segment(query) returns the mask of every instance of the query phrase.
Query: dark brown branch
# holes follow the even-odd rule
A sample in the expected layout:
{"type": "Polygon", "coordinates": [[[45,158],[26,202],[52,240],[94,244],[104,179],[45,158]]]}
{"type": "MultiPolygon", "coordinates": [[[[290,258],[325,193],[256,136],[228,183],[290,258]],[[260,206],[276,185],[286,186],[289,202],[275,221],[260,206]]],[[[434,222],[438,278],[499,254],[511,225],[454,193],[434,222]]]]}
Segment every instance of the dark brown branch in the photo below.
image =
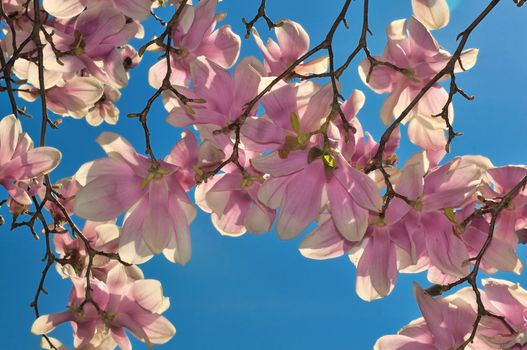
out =
{"type": "Polygon", "coordinates": [[[245,39],[249,39],[251,31],[256,23],[260,18],[263,18],[266,22],[268,26],[269,30],[270,30],[275,27],[277,27],[281,25],[280,23],[276,23],[271,20],[266,13],[266,0],[261,0],[261,3],[255,16],[251,21],[247,22],[245,18],[242,18],[242,22],[245,26],[246,28],[246,32],[245,39]]]}
{"type": "MultiPolygon", "coordinates": [[[[289,67],[269,83],[261,92],[245,105],[243,113],[234,121],[224,128],[214,132],[217,134],[224,133],[235,132],[235,140],[232,152],[228,158],[213,169],[200,174],[197,178],[198,182],[202,182],[213,176],[223,169],[227,165],[231,163],[235,164],[244,174],[245,172],[238,159],[240,142],[241,129],[251,112],[265,95],[272,90],[273,87],[281,81],[289,78],[294,75],[294,69],[304,61],[318,52],[322,50],[326,50],[331,51],[332,47],[333,36],[340,25],[345,22],[345,17],[349,7],[351,0],[346,0],[337,17],[334,21],[324,40],[316,46],[307,52],[295,61],[289,65],[289,67]]],[[[334,101],[337,100],[337,106],[339,95],[335,74],[331,75],[335,78],[332,82],[334,93],[334,101]]],[[[328,118],[333,118],[332,113],[328,118]]],[[[334,110],[340,110],[340,104],[337,109],[334,110]]]]}
{"type": "Polygon", "coordinates": [[[456,64],[460,59],[461,55],[470,36],[473,31],[486,17],[496,6],[501,0],[492,0],[489,4],[479,15],[463,32],[459,34],[458,39],[461,39],[459,44],[456,50],[444,68],[431,79],[420,91],[401,114],[385,131],[381,137],[378,150],[372,160],[372,164],[366,171],[372,171],[382,166],[382,156],[388,141],[395,130],[424,96],[440,79],[446,75],[454,74],[456,64]]]}
{"type": "Polygon", "coordinates": [[[161,86],[156,91],[148,100],[144,109],[139,113],[133,113],[128,115],[128,117],[133,118],[138,117],[144,131],[146,148],[146,152],[152,160],[154,166],[157,166],[157,160],[151,146],[150,135],[150,131],[148,127],[147,120],[148,114],[153,104],[165,91],[169,91],[175,94],[179,101],[185,106],[190,102],[200,103],[200,100],[195,100],[188,98],[175,89],[172,85],[170,81],[172,73],[171,58],[171,54],[176,48],[172,47],[172,31],[184,9],[187,5],[184,1],[177,9],[172,17],[166,25],[166,27],[162,34],[157,38],[151,40],[141,47],[139,51],[139,55],[143,55],[148,48],[153,45],[157,45],[163,47],[165,51],[164,54],[167,70],[161,86]],[[166,44],[163,44],[164,40],[166,40],[166,44]]]}
{"type": "MultiPolygon", "coordinates": [[[[490,246],[494,236],[497,220],[501,212],[510,205],[511,201],[527,186],[527,175],[498,202],[491,202],[494,204],[489,204],[483,209],[475,210],[476,215],[483,215],[483,213],[487,213],[491,214],[491,220],[488,235],[482,247],[476,256],[470,260],[474,263],[472,270],[468,275],[452,283],[445,285],[434,285],[426,290],[431,295],[439,295],[450,290],[455,287],[467,282],[471,287],[476,297],[477,308],[477,312],[472,331],[469,337],[457,350],[463,350],[468,344],[472,343],[474,339],[481,320],[484,316],[496,318],[501,321],[512,334],[515,332],[511,325],[506,321],[504,317],[493,314],[486,309],[483,303],[479,289],[477,285],[477,278],[482,260],[490,246]]],[[[470,217],[476,216],[472,214],[470,217]]]]}

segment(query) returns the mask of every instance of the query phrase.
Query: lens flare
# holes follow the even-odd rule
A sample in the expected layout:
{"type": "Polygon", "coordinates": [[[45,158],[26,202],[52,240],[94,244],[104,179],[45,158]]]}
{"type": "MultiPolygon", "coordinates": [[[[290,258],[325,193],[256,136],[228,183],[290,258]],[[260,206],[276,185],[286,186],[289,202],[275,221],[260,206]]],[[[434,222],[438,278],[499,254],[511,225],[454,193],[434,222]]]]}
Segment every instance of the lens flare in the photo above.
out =
{"type": "Polygon", "coordinates": [[[451,11],[453,11],[460,5],[461,1],[462,0],[447,0],[450,10],[451,11]]]}

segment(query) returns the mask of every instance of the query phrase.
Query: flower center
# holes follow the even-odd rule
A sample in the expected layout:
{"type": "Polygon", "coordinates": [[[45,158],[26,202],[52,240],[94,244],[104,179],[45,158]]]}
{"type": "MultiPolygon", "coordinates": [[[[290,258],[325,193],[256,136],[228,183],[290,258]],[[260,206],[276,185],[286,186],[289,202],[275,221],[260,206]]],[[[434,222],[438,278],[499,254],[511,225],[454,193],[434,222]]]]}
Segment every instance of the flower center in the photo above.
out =
{"type": "Polygon", "coordinates": [[[172,172],[168,170],[161,168],[159,164],[153,164],[148,171],[147,175],[143,180],[141,184],[141,188],[145,188],[152,180],[158,180],[162,178],[163,176],[168,175],[172,172]]]}

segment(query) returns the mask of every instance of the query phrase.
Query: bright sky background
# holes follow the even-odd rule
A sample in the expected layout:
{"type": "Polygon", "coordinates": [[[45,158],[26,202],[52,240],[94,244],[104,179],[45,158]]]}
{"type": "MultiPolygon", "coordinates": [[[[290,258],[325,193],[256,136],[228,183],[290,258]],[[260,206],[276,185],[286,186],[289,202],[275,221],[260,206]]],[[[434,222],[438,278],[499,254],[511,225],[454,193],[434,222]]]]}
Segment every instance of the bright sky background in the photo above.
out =
{"type": "MultiPolygon", "coordinates": [[[[246,235],[237,239],[221,237],[214,229],[207,214],[200,212],[191,227],[193,254],[191,261],[184,267],[168,263],[161,255],[142,266],[147,278],[160,279],[172,304],[166,315],[178,329],[173,341],[158,349],[202,350],[217,349],[245,349],[258,350],[281,349],[370,349],[381,335],[393,333],[419,315],[412,293],[412,282],[429,285],[422,275],[402,275],[389,298],[369,303],[360,300],[354,291],[355,269],[346,257],[328,261],[316,261],[303,258],[297,249],[302,237],[287,242],[278,240],[275,232],[260,236],[246,235]]],[[[511,0],[504,0],[476,31],[467,46],[481,48],[479,62],[472,71],[458,75],[459,86],[477,98],[472,103],[456,96],[455,129],[465,134],[453,142],[453,155],[480,154],[487,156],[497,165],[525,163],[527,103],[525,92],[526,65],[525,8],[517,9],[511,0]]],[[[0,338],[3,349],[37,349],[40,338],[29,334],[34,312],[29,308],[43,265],[44,241],[35,241],[24,228],[11,233],[5,224],[0,230],[0,338]]],[[[48,142],[63,151],[63,162],[53,175],[54,180],[71,175],[85,162],[104,155],[94,140],[101,131],[110,130],[122,134],[141,151],[145,146],[139,122],[125,118],[126,114],[140,111],[153,91],[146,82],[147,67],[155,60],[154,54],[148,54],[142,65],[133,71],[129,89],[125,89],[118,106],[121,110],[121,120],[117,126],[90,127],[84,120],[65,119],[58,131],[49,131],[48,142]]],[[[268,0],[269,15],[274,19],[289,18],[301,23],[310,34],[313,46],[322,40],[341,6],[343,0],[268,0]]],[[[390,21],[411,16],[410,0],[371,1],[370,18],[373,37],[369,38],[371,52],[380,54],[385,44],[384,28],[390,21]]],[[[342,79],[345,97],[357,88],[366,92],[367,104],[358,117],[377,140],[383,130],[378,115],[384,97],[369,91],[358,78],[355,61],[342,79]]],[[[450,26],[435,33],[441,45],[453,52],[456,45],[455,36],[477,16],[488,1],[457,1],[450,26]]],[[[157,103],[149,118],[156,155],[165,155],[179,138],[180,131],[165,123],[166,111],[157,103]]],[[[339,30],[335,44],[336,57],[341,62],[356,45],[361,23],[362,1],[352,2],[348,17],[351,30],[339,30]]],[[[41,298],[41,310],[45,313],[64,311],[71,284],[52,272],[46,284],[49,295],[41,298]]],[[[228,13],[226,20],[240,36],[244,34],[241,17],[252,18],[260,1],[224,0],[219,9],[228,13]]],[[[35,118],[23,121],[23,126],[37,141],[40,122],[37,104],[29,106],[35,118]]],[[[71,328],[65,324],[54,334],[68,345],[71,341],[71,328]]],[[[252,39],[243,40],[242,56],[259,54],[252,39]]],[[[404,160],[416,150],[406,140],[398,153],[404,160]]],[[[147,38],[162,31],[154,22],[146,24],[147,38]]],[[[0,100],[1,116],[10,112],[4,95],[0,100]]],[[[527,284],[526,277],[507,274],[505,278],[527,284]]],[[[258,27],[262,36],[269,34],[261,22],[258,27]]],[[[146,349],[145,345],[134,342],[134,349],[146,349]]],[[[527,258],[527,249],[521,248],[521,257],[527,258]]],[[[0,212],[7,218],[5,207],[0,212]]]]}

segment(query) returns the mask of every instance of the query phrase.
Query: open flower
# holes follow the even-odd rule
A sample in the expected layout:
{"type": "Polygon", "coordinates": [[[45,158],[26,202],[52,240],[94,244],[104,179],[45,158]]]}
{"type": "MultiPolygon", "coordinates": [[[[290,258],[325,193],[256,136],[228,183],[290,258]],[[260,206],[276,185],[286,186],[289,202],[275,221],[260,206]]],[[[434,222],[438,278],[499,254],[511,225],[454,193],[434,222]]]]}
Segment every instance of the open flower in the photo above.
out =
{"type": "Polygon", "coordinates": [[[32,329],[33,334],[47,334],[61,324],[70,321],[74,330],[74,347],[78,349],[91,346],[100,350],[98,346],[105,343],[109,336],[122,350],[131,350],[131,344],[125,329],[129,330],[135,337],[150,346],[157,344],[164,344],[172,338],[176,331],[173,325],[162,315],[168,308],[170,304],[168,298],[164,297],[160,282],[155,280],[139,280],[129,281],[123,269],[118,266],[109,272],[106,283],[94,279],[90,280],[92,302],[85,303],[86,278],[71,278],[74,285],[70,298],[67,311],[60,313],[40,316],[33,324],[32,329]],[[97,304],[98,310],[93,304],[97,304]],[[98,341],[94,345],[94,339],[98,341]]]}
{"type": "Polygon", "coordinates": [[[61,159],[61,154],[57,149],[50,147],[40,147],[34,148],[31,138],[25,133],[23,133],[20,121],[14,115],[10,115],[0,120],[0,184],[5,187],[11,197],[18,203],[22,205],[28,205],[32,203],[31,199],[27,192],[23,187],[18,185],[19,181],[29,180],[47,174],[57,167],[61,159]]]}
{"type": "MultiPolygon", "coordinates": [[[[433,350],[456,349],[462,344],[471,332],[476,315],[471,305],[471,300],[467,300],[463,297],[468,293],[473,293],[470,289],[466,288],[460,291],[456,295],[446,298],[439,297],[435,299],[429,295],[419,286],[415,285],[414,289],[414,293],[422,313],[423,317],[414,321],[399,331],[397,335],[389,335],[381,337],[376,343],[374,347],[375,350],[408,350],[412,349],[427,350],[433,350]]],[[[487,350],[488,348],[479,346],[478,344],[469,344],[466,349],[479,350],[487,350]]]]}
{"type": "MultiPolygon", "coordinates": [[[[217,0],[202,0],[195,6],[186,6],[172,32],[173,45],[177,51],[171,53],[170,61],[172,72],[170,79],[173,85],[188,86],[190,79],[190,64],[197,58],[202,56],[223,68],[230,68],[236,61],[240,52],[241,40],[239,36],[232,32],[230,26],[225,25],[215,29],[216,25],[225,17],[221,14],[216,14],[217,0]]],[[[156,88],[160,87],[167,72],[167,63],[164,59],[151,67],[149,74],[149,84],[156,88]]]]}
{"type": "MultiPolygon", "coordinates": [[[[255,169],[270,176],[261,187],[258,194],[259,199],[268,207],[280,209],[277,220],[277,231],[282,239],[290,239],[296,236],[309,226],[311,222],[317,218],[324,206],[328,204],[336,226],[345,237],[352,241],[359,241],[366,232],[369,211],[380,211],[382,199],[376,186],[368,176],[350,165],[337,149],[340,136],[338,128],[332,123],[324,124],[330,114],[333,94],[330,84],[321,87],[312,84],[294,86],[284,83],[261,100],[267,114],[260,118],[247,120],[242,131],[247,138],[272,150],[269,154],[254,158],[251,163],[255,169]],[[326,130],[329,142],[325,142],[321,130],[323,126],[326,130]]],[[[361,95],[356,90],[353,95],[361,95]]]]}
{"type": "MultiPolygon", "coordinates": [[[[381,111],[381,118],[385,124],[391,124],[392,116],[399,117],[420,92],[446,65],[451,58],[451,54],[442,49],[426,27],[416,19],[407,20],[398,20],[391,23],[387,28],[388,42],[383,55],[375,57],[378,61],[391,63],[401,69],[401,71],[379,64],[372,69],[369,61],[365,59],[359,67],[359,73],[364,83],[377,93],[386,93],[390,94],[385,101],[381,111]]],[[[410,140],[415,144],[426,150],[441,150],[446,144],[446,139],[444,133],[447,125],[443,119],[435,116],[441,113],[448,100],[448,92],[438,84],[434,84],[401,123],[405,124],[409,121],[408,132],[410,140]]],[[[470,69],[476,64],[478,49],[470,49],[463,52],[460,58],[461,64],[457,61],[455,73],[470,69]]],[[[450,103],[448,114],[451,123],[453,120],[453,107],[450,103]]]]}
{"type": "MultiPolygon", "coordinates": [[[[114,219],[126,211],[119,243],[119,253],[122,259],[131,263],[140,263],[161,252],[171,261],[185,264],[191,256],[190,246],[189,225],[197,213],[187,197],[179,170],[179,165],[159,160],[155,161],[138,154],[129,143],[117,134],[104,132],[96,140],[109,156],[86,164],[76,173],[76,178],[84,187],[78,192],[73,212],[82,217],[94,221],[104,221],[114,219]]],[[[190,132],[187,137],[194,137],[190,132]]]]}
{"type": "MultiPolygon", "coordinates": [[[[270,38],[265,46],[255,27],[253,27],[253,33],[255,40],[263,55],[266,69],[269,75],[277,76],[281,74],[293,63],[302,56],[307,53],[310,45],[310,37],[301,25],[291,20],[284,19],[279,21],[279,25],[274,30],[279,43],[277,43],[270,38]]],[[[326,55],[309,61],[300,63],[294,70],[294,72],[302,75],[313,74],[320,74],[326,72],[329,67],[329,59],[326,55]]]]}

